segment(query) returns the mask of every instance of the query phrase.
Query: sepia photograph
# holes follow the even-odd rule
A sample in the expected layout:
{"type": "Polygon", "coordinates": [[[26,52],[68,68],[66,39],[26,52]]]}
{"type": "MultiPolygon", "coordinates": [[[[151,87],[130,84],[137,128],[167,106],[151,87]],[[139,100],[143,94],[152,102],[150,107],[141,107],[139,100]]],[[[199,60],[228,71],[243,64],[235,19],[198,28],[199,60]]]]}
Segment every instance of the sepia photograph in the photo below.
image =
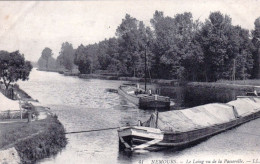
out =
{"type": "Polygon", "coordinates": [[[58,1],[42,0],[44,1],[0,1],[0,164],[260,164],[260,0],[108,0],[58,1]]]}

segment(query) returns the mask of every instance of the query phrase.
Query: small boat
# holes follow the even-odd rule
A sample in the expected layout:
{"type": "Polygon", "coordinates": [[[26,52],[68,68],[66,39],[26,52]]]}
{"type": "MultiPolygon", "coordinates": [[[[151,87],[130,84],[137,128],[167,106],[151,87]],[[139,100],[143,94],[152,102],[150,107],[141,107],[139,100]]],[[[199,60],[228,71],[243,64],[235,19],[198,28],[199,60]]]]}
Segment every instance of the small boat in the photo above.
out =
{"type": "Polygon", "coordinates": [[[170,104],[171,102],[169,97],[157,95],[158,94],[147,94],[145,90],[141,89],[136,85],[130,84],[123,84],[125,85],[121,85],[118,90],[118,94],[119,94],[127,99],[127,100],[136,105],[140,108],[143,109],[157,109],[159,108],[168,109],[170,108],[170,104]]]}
{"type": "Polygon", "coordinates": [[[120,149],[127,149],[132,151],[139,150],[148,150],[153,151],[168,148],[176,148],[185,147],[202,140],[208,137],[216,134],[239,125],[249,121],[260,117],[260,96],[240,96],[235,100],[225,104],[221,103],[216,103],[208,104],[186,109],[163,112],[154,112],[147,121],[143,122],[139,121],[138,125],[118,128],[119,144],[120,149]]]}
{"type": "Polygon", "coordinates": [[[110,88],[108,88],[104,91],[114,93],[118,93],[118,90],[116,89],[110,88]]]}

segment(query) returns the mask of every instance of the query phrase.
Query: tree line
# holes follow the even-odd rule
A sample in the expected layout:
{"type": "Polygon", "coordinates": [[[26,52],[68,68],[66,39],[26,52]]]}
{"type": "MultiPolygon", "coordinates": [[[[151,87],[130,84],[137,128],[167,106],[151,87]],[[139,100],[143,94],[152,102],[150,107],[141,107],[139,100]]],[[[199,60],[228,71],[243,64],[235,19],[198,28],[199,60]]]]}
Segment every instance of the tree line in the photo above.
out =
{"type": "Polygon", "coordinates": [[[163,12],[155,11],[152,19],[150,20],[151,26],[146,26],[143,22],[136,19],[128,14],[126,14],[120,25],[116,29],[115,37],[103,40],[98,43],[87,45],[80,45],[77,49],[73,49],[72,45],[67,42],[63,43],[61,49],[60,53],[56,61],[52,57],[52,53],[50,49],[47,51],[50,55],[46,57],[44,50],[38,64],[46,68],[51,66],[60,67],[70,70],[76,65],[81,74],[94,73],[101,69],[104,72],[115,73],[122,76],[144,77],[144,71],[145,53],[146,55],[148,72],[152,78],[174,79],[194,81],[216,81],[222,79],[234,80],[237,79],[260,78],[259,68],[260,42],[260,17],[255,20],[255,29],[250,31],[239,26],[232,25],[232,20],[230,16],[217,12],[212,12],[204,22],[197,20],[193,20],[192,14],[188,12],[177,14],[173,17],[165,16],[163,12]]]}
{"type": "Polygon", "coordinates": [[[62,43],[61,49],[59,53],[59,55],[56,60],[53,56],[54,55],[51,49],[47,47],[43,49],[41,56],[38,60],[37,64],[40,69],[49,70],[62,70],[71,71],[76,65],[74,64],[75,52],[77,50],[73,49],[73,45],[67,42],[63,42],[65,43],[62,43]]]}

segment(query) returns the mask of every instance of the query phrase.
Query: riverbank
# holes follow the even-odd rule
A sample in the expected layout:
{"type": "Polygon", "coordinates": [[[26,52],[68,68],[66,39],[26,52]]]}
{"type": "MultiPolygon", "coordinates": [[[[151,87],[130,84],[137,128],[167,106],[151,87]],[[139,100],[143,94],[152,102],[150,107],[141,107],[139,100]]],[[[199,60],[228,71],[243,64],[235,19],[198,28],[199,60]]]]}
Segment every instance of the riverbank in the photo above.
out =
{"type": "MultiPolygon", "coordinates": [[[[206,104],[219,102],[220,103],[226,103],[230,101],[235,100],[237,96],[241,96],[246,95],[247,92],[252,92],[259,86],[255,85],[239,84],[231,83],[231,81],[227,81],[225,82],[190,82],[185,85],[184,92],[184,104],[188,107],[192,107],[206,104]]],[[[256,81],[260,82],[259,80],[254,80],[256,81]]],[[[260,91],[259,89],[256,90],[260,91]]]]}
{"type": "Polygon", "coordinates": [[[74,69],[70,71],[63,69],[49,69],[37,68],[38,71],[52,72],[56,72],[64,75],[65,76],[78,76],[79,75],[79,71],[76,69],[74,69]]]}
{"type": "MultiPolygon", "coordinates": [[[[0,164],[5,162],[10,163],[13,159],[12,154],[9,154],[16,150],[19,155],[19,163],[35,163],[36,161],[56,154],[60,151],[66,146],[67,142],[65,135],[65,130],[63,126],[58,119],[56,115],[54,115],[45,107],[39,105],[33,105],[34,109],[40,114],[31,122],[28,122],[27,119],[4,119],[0,120],[0,155],[3,158],[0,158],[0,164]],[[5,158],[2,156],[7,156],[5,158]]],[[[19,95],[21,101],[34,101],[26,92],[22,90],[18,87],[15,87],[15,93],[19,95]]]]}
{"type": "MultiPolygon", "coordinates": [[[[78,77],[84,79],[95,79],[112,80],[119,80],[123,81],[140,82],[145,82],[145,80],[144,78],[132,77],[115,76],[113,76],[99,74],[79,74],[78,77]]],[[[147,82],[150,82],[156,84],[170,86],[179,86],[179,82],[178,80],[174,80],[158,79],[149,79],[151,78],[147,79],[147,82]]]]}
{"type": "MultiPolygon", "coordinates": [[[[178,105],[184,108],[188,107],[192,107],[205,104],[218,102],[221,103],[226,103],[230,101],[235,100],[237,95],[238,96],[244,95],[248,92],[252,92],[255,88],[260,92],[260,80],[256,79],[252,80],[239,80],[233,81],[225,80],[214,82],[180,82],[177,80],[155,79],[149,79],[148,81],[152,83],[157,85],[157,88],[160,88],[161,95],[169,96],[175,100],[178,105]]],[[[89,79],[97,79],[114,80],[118,80],[134,82],[144,82],[144,78],[128,77],[121,77],[104,75],[92,74],[80,74],[78,78],[89,79]]],[[[156,89],[153,88],[155,92],[156,89]]]]}
{"type": "MultiPolygon", "coordinates": [[[[129,77],[118,75],[111,75],[114,73],[106,74],[93,73],[91,74],[83,74],[79,73],[79,71],[74,70],[70,72],[71,71],[68,71],[60,69],[61,70],[55,69],[43,69],[37,68],[38,71],[53,72],[59,73],[64,75],[65,76],[76,76],[83,79],[94,79],[111,80],[119,80],[123,81],[140,82],[145,82],[145,79],[143,78],[133,77],[129,77]]],[[[153,79],[147,78],[147,82],[167,86],[177,86],[182,85],[179,81],[175,79],[171,80],[163,79],[153,79]]]]}

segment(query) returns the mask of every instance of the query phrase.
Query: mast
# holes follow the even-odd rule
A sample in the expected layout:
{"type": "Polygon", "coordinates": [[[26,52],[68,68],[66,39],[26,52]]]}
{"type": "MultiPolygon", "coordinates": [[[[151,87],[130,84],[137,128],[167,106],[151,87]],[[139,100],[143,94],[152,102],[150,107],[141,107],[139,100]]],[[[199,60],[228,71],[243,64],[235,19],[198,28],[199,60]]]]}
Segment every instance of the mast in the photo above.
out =
{"type": "Polygon", "coordinates": [[[146,66],[147,66],[146,63],[146,54],[147,44],[145,47],[145,91],[146,93],[146,86],[147,88],[146,83],[147,83],[146,74],[147,71],[146,70],[147,69],[146,66]]]}
{"type": "Polygon", "coordinates": [[[155,112],[156,114],[156,126],[155,124],[156,127],[154,128],[158,128],[158,114],[159,114],[157,110],[157,107],[155,112]]]}

